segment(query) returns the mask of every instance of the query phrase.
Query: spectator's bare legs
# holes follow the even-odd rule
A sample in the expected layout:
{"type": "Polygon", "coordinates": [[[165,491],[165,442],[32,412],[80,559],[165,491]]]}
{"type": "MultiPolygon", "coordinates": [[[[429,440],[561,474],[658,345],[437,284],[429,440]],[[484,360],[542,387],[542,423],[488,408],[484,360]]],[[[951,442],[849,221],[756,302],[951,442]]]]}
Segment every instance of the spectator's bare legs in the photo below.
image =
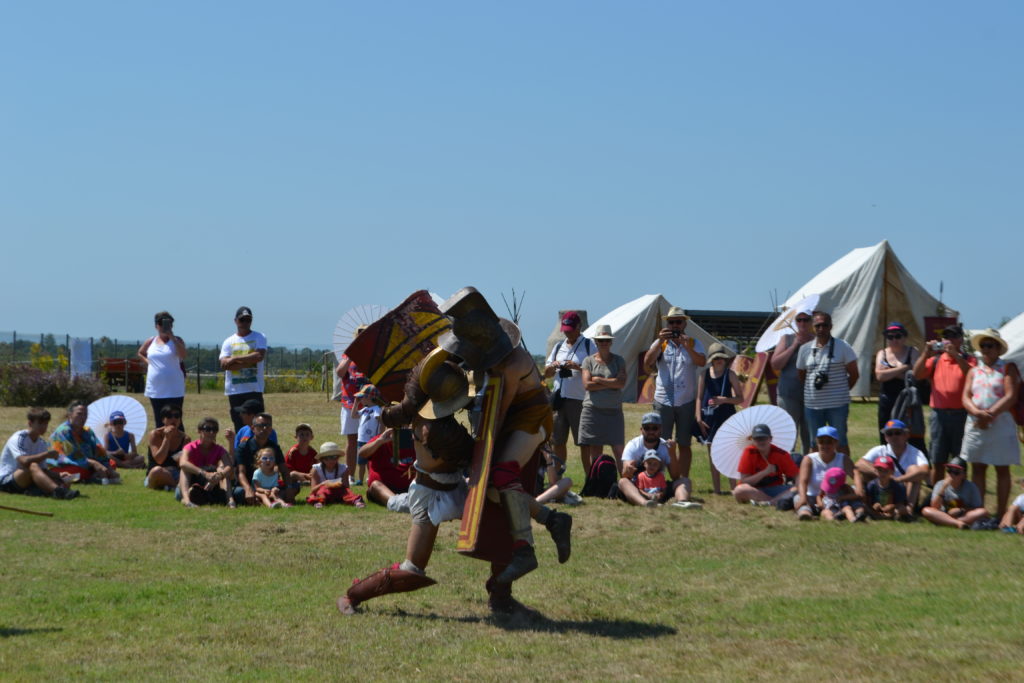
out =
{"type": "Polygon", "coordinates": [[[355,434],[346,435],[345,459],[349,474],[350,473],[355,473],[357,465],[357,435],[355,434]]]}
{"type": "Polygon", "coordinates": [[[972,510],[961,513],[962,508],[953,510],[953,515],[937,508],[927,506],[922,509],[922,514],[926,519],[934,524],[941,526],[949,526],[961,529],[969,528],[972,523],[988,515],[986,508],[976,508],[972,510]]]}
{"type": "Polygon", "coordinates": [[[688,477],[682,476],[673,482],[677,481],[680,483],[675,487],[674,498],[677,501],[689,501],[692,490],[692,485],[691,481],[688,477]]]}
{"type": "Polygon", "coordinates": [[[995,467],[997,478],[997,517],[1002,517],[1006,512],[1012,484],[1010,466],[1006,465],[996,465],[995,467]]]}
{"type": "Polygon", "coordinates": [[[23,489],[27,489],[34,485],[50,496],[58,487],[61,483],[53,478],[37,462],[32,462],[26,470],[20,467],[12,474],[13,480],[23,489]]]}
{"type": "MultiPolygon", "coordinates": [[[[684,445],[680,444],[677,446],[678,450],[680,467],[680,473],[682,477],[689,477],[692,461],[692,449],[690,445],[684,445]]],[[[679,438],[678,433],[675,438],[679,438]]]]}
{"type": "Polygon", "coordinates": [[[840,508],[848,521],[853,522],[857,521],[857,516],[852,506],[847,505],[840,508]]]}
{"type": "Polygon", "coordinates": [[[833,521],[836,519],[832,511],[827,508],[823,508],[820,513],[820,519],[827,521],[833,521]]]}
{"type": "Polygon", "coordinates": [[[978,489],[983,506],[985,505],[986,491],[987,465],[980,463],[971,463],[972,481],[978,489]]]}
{"type": "Polygon", "coordinates": [[[564,477],[559,480],[536,498],[536,502],[542,505],[559,500],[572,488],[573,483],[571,479],[564,477]]]}
{"type": "Polygon", "coordinates": [[[388,501],[396,494],[380,480],[375,480],[369,487],[367,491],[368,498],[373,501],[386,506],[388,501]]]}
{"type": "MultiPolygon", "coordinates": [[[[585,476],[589,474],[593,461],[601,452],[601,446],[580,445],[580,454],[581,462],[585,476]]],[[[557,446],[554,450],[557,457],[561,458],[563,463],[567,462],[565,458],[565,453],[559,454],[557,446]]],[[[564,446],[563,451],[568,450],[564,446]]]]}
{"type": "Polygon", "coordinates": [[[1001,518],[1000,525],[1002,527],[1012,527],[1016,529],[1018,533],[1021,533],[1024,526],[1024,516],[1019,508],[1015,506],[1006,511],[1001,518]]]}
{"type": "Polygon", "coordinates": [[[179,483],[175,480],[170,471],[163,467],[157,466],[150,470],[148,474],[148,488],[156,490],[160,490],[166,487],[174,487],[179,483]]]}
{"type": "Polygon", "coordinates": [[[657,505],[657,501],[653,501],[644,496],[630,480],[625,478],[621,478],[618,483],[619,490],[629,503],[639,506],[646,506],[653,507],[657,505]]]}

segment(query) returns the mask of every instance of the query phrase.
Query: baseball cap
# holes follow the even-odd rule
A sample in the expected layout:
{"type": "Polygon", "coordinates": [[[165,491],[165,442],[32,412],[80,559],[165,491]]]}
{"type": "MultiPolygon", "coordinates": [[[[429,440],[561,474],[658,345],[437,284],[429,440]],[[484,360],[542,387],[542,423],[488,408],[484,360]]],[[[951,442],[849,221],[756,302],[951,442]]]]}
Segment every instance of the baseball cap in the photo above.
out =
{"type": "Polygon", "coordinates": [[[828,437],[838,441],[839,439],[839,432],[835,427],[828,425],[819,428],[816,433],[816,437],[828,437]]]}
{"type": "Polygon", "coordinates": [[[889,322],[885,329],[886,332],[899,332],[905,335],[907,334],[907,330],[903,324],[899,322],[889,322]]]}
{"type": "Polygon", "coordinates": [[[239,406],[234,409],[237,413],[241,414],[243,413],[253,415],[257,414],[263,411],[263,405],[258,401],[254,399],[248,399],[239,406]]]}
{"type": "Polygon", "coordinates": [[[561,323],[561,331],[566,332],[578,328],[581,323],[581,319],[579,315],[576,311],[568,311],[562,316],[561,323]]]}
{"type": "Polygon", "coordinates": [[[242,306],[237,309],[234,317],[236,320],[245,317],[253,318],[253,314],[250,308],[246,306],[242,306]]]}
{"type": "Polygon", "coordinates": [[[642,416],[641,425],[654,424],[661,425],[662,421],[660,416],[661,415],[655,412],[648,412],[642,416]]]}
{"type": "Polygon", "coordinates": [[[126,420],[125,414],[121,411],[113,411],[109,417],[109,421],[112,422],[118,419],[122,420],[126,420]]]}
{"type": "Polygon", "coordinates": [[[885,469],[894,470],[894,463],[892,459],[888,456],[883,454],[876,458],[873,464],[876,469],[885,469]]]}
{"type": "Polygon", "coordinates": [[[356,398],[361,398],[366,397],[371,399],[371,400],[379,398],[380,393],[376,386],[371,383],[365,383],[355,395],[356,398]]]}
{"type": "Polygon", "coordinates": [[[751,437],[755,438],[762,437],[766,437],[771,438],[772,434],[770,428],[767,424],[758,424],[753,427],[751,433],[751,437]]]}
{"type": "Polygon", "coordinates": [[[294,429],[297,436],[298,432],[304,429],[310,431],[312,434],[312,428],[310,424],[306,423],[301,423],[294,429]]]}
{"type": "Polygon", "coordinates": [[[842,468],[834,467],[826,471],[822,483],[821,488],[826,494],[833,495],[838,492],[846,484],[846,473],[842,468]]]}
{"type": "Polygon", "coordinates": [[[957,456],[951,460],[945,465],[947,470],[953,469],[954,470],[966,471],[967,462],[961,457],[957,456]]]}
{"type": "Polygon", "coordinates": [[[652,459],[656,460],[661,461],[661,459],[656,450],[652,449],[647,449],[644,455],[643,461],[652,460],[652,459]]]}
{"type": "Polygon", "coordinates": [[[905,423],[900,420],[896,419],[892,419],[887,421],[884,425],[883,429],[881,430],[883,434],[891,430],[895,430],[906,431],[907,427],[905,423]]]}
{"type": "Polygon", "coordinates": [[[964,336],[964,332],[962,328],[959,324],[953,324],[944,328],[941,333],[942,337],[947,338],[959,338],[964,336]]]}

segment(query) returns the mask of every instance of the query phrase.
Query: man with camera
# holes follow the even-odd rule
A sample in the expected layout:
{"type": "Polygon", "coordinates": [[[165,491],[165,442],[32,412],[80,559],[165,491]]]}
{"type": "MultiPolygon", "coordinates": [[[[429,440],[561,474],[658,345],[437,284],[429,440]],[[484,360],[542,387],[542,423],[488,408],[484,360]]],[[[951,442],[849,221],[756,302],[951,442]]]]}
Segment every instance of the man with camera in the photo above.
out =
{"type": "Polygon", "coordinates": [[[678,447],[680,466],[680,476],[688,478],[692,459],[691,440],[697,396],[697,368],[706,365],[705,349],[699,340],[686,335],[685,330],[689,318],[683,309],[673,305],[662,319],[667,322],[644,356],[644,365],[648,372],[656,372],[656,379],[653,406],[661,418],[664,439],[674,439],[678,447]]]}
{"type": "Polygon", "coordinates": [[[806,419],[810,433],[816,433],[819,428],[828,425],[836,428],[839,435],[839,451],[849,455],[847,432],[850,396],[849,391],[859,378],[856,353],[848,343],[831,335],[832,321],[830,314],[820,311],[816,311],[811,315],[815,338],[801,346],[798,353],[797,368],[800,380],[803,384],[806,419]]]}
{"type": "Polygon", "coordinates": [[[962,396],[967,373],[977,362],[975,357],[962,351],[964,338],[962,328],[955,324],[947,327],[941,332],[942,340],[929,340],[922,349],[913,369],[916,379],[930,379],[932,387],[930,399],[930,442],[929,454],[933,468],[931,474],[931,483],[935,484],[945,478],[945,465],[951,458],[959,456],[964,434],[967,412],[963,407],[962,396]]]}
{"type": "MultiPolygon", "coordinates": [[[[556,456],[566,463],[568,434],[571,430],[574,442],[578,448],[578,432],[585,390],[582,382],[581,367],[584,360],[596,350],[592,341],[581,334],[581,319],[577,311],[567,311],[561,318],[561,330],[565,335],[565,340],[558,342],[548,356],[544,373],[545,378],[555,376],[552,406],[554,413],[554,427],[552,442],[556,456]]],[[[588,462],[581,454],[585,474],[588,462]]]]}

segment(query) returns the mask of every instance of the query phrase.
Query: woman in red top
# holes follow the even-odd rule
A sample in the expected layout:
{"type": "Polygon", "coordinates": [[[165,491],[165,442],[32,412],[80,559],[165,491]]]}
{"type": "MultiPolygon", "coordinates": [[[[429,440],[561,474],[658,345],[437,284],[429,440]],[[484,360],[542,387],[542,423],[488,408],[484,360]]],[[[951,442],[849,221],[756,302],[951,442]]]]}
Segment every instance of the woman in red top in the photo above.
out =
{"type": "Polygon", "coordinates": [[[789,453],[771,444],[772,435],[768,425],[758,424],[753,427],[750,438],[754,443],[745,448],[741,456],[738,468],[740,475],[739,482],[733,491],[734,496],[739,503],[749,502],[755,505],[772,505],[778,500],[795,493],[795,488],[786,484],[786,480],[795,479],[799,471],[789,453]]]}

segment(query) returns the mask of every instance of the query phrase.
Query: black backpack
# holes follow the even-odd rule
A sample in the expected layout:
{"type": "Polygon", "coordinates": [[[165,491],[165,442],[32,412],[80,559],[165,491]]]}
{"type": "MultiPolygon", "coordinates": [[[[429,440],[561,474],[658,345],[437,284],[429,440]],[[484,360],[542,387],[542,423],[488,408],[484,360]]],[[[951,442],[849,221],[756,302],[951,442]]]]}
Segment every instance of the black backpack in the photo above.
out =
{"type": "Polygon", "coordinates": [[[581,496],[607,498],[619,477],[614,459],[606,454],[602,454],[592,463],[584,485],[580,493],[581,496]]]}

